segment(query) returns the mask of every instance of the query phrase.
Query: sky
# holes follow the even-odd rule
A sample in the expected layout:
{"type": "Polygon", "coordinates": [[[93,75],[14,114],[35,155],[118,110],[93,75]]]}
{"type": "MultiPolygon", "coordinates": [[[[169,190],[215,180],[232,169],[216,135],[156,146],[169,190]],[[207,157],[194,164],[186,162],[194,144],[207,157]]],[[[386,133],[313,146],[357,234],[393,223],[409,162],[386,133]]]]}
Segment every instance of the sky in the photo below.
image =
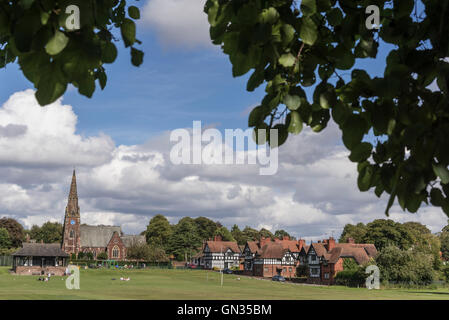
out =
{"type": "MultiPolygon", "coordinates": [[[[50,220],[62,222],[73,168],[76,167],[82,223],[121,225],[124,233],[141,233],[153,215],[164,214],[173,224],[185,216],[205,216],[221,222],[229,228],[234,224],[272,230],[284,229],[294,236],[314,240],[331,236],[338,237],[346,223],[366,222],[385,217],[386,197],[379,199],[371,192],[358,192],[356,166],[347,159],[348,153],[341,143],[341,131],[331,122],[326,130],[319,134],[306,129],[299,136],[292,136],[279,151],[279,170],[274,176],[260,176],[258,165],[174,165],[170,160],[170,131],[180,128],[192,128],[193,121],[202,121],[203,127],[215,127],[219,129],[246,129],[248,114],[263,98],[263,86],[252,93],[245,90],[248,76],[233,79],[230,63],[219,47],[212,45],[209,38],[207,18],[202,9],[204,0],[149,0],[136,2],[141,9],[142,17],[137,26],[145,57],[143,65],[138,68],[131,65],[129,51],[119,44],[119,56],[115,63],[107,66],[108,82],[104,92],[97,88],[91,100],[80,95],[72,86],[61,99],[49,106],[42,108],[36,102],[32,85],[25,79],[16,63],[0,71],[0,216],[14,217],[27,227],[50,220]]],[[[447,218],[439,208],[425,207],[416,214],[404,213],[396,203],[389,217],[397,222],[418,221],[425,224],[435,233],[447,224],[447,218]]],[[[377,59],[369,59],[356,65],[367,69],[371,76],[382,75],[384,60],[390,48],[383,44],[377,59]]]]}

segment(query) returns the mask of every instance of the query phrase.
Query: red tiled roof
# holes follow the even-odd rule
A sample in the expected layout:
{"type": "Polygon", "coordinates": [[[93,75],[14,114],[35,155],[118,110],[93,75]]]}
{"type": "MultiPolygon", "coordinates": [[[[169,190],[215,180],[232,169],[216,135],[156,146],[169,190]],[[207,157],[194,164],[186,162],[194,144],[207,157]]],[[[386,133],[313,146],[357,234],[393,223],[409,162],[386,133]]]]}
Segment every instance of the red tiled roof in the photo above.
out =
{"type": "Polygon", "coordinates": [[[261,249],[259,254],[257,255],[261,258],[268,259],[273,259],[278,258],[276,259],[281,259],[288,250],[288,249],[284,248],[280,243],[276,242],[272,242],[265,244],[261,249]]]}
{"type": "Polygon", "coordinates": [[[254,253],[258,252],[260,249],[258,245],[258,242],[254,241],[248,241],[247,244],[251,252],[254,253]]]}
{"type": "Polygon", "coordinates": [[[206,244],[209,248],[211,252],[218,253],[222,252],[223,253],[230,249],[235,253],[240,253],[240,249],[237,243],[238,242],[226,241],[207,241],[206,244]]]}
{"type": "Polygon", "coordinates": [[[373,258],[377,255],[377,250],[373,244],[364,244],[342,243],[336,243],[334,247],[329,252],[327,249],[325,243],[314,243],[310,245],[312,246],[319,257],[324,257],[324,259],[330,263],[335,263],[341,258],[354,258],[358,264],[362,264],[368,261],[373,258]]]}

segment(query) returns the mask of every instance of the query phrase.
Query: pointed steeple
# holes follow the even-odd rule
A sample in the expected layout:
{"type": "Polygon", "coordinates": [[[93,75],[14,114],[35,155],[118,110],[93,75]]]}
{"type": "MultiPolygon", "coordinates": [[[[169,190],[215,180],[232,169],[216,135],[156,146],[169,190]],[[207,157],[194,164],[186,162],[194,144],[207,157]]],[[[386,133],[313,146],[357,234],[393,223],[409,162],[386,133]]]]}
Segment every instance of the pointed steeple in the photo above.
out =
{"type": "Polygon", "coordinates": [[[66,209],[66,215],[75,216],[79,216],[78,195],[77,195],[76,174],[74,169],[73,173],[71,185],[68,199],[68,203],[66,209]]]}

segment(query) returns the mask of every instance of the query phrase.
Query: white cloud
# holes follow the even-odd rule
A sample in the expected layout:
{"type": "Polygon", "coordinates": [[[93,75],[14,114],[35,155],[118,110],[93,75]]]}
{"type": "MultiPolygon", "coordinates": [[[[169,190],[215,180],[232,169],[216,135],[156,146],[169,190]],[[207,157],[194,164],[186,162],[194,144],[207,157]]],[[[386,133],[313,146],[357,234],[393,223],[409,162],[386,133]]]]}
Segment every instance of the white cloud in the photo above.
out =
{"type": "Polygon", "coordinates": [[[156,31],[159,39],[164,46],[170,46],[187,48],[211,46],[211,41],[209,35],[209,25],[207,20],[207,16],[203,11],[205,0],[150,0],[143,9],[143,18],[142,23],[156,31]]]}
{"type": "MultiPolygon", "coordinates": [[[[294,235],[312,239],[332,235],[338,237],[345,223],[367,222],[384,217],[386,198],[379,199],[372,193],[360,193],[357,188],[356,166],[347,159],[347,151],[339,144],[341,135],[338,128],[332,124],[322,133],[318,134],[308,130],[291,139],[280,149],[278,174],[271,176],[260,176],[257,165],[184,165],[174,166],[169,159],[170,144],[167,132],[140,145],[116,146],[108,136],[82,137],[76,133],[77,118],[70,106],[64,105],[59,101],[43,109],[37,105],[32,90],[15,93],[0,109],[0,128],[9,128],[13,125],[26,126],[19,134],[0,135],[0,214],[16,217],[28,227],[48,221],[62,221],[71,177],[72,166],[76,164],[82,221],[86,223],[122,225],[126,233],[143,231],[151,216],[160,213],[166,215],[172,223],[183,216],[206,216],[230,227],[235,223],[241,226],[264,227],[272,230],[285,229],[294,235]]],[[[426,207],[415,215],[404,213],[395,205],[390,216],[397,221],[419,221],[426,224],[436,233],[446,224],[446,217],[438,208],[426,207]]]]}

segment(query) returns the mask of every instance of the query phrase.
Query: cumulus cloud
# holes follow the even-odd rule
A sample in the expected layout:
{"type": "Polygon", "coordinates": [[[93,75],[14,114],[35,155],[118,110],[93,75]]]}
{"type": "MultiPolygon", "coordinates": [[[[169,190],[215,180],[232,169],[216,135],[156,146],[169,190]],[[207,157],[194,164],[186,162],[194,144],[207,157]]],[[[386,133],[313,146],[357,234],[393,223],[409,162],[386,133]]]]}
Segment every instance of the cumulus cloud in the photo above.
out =
{"type": "MultiPolygon", "coordinates": [[[[345,223],[367,222],[383,217],[387,199],[379,199],[372,193],[360,193],[357,188],[356,166],[347,159],[347,152],[341,145],[340,131],[333,123],[320,135],[308,130],[290,139],[279,151],[279,170],[274,176],[259,176],[259,165],[175,165],[171,163],[169,131],[155,137],[143,144],[115,146],[111,138],[106,136],[82,137],[76,133],[77,118],[71,107],[59,101],[43,109],[37,105],[32,90],[15,93],[0,109],[0,128],[11,128],[11,124],[28,128],[19,134],[0,136],[0,214],[17,218],[28,227],[48,221],[62,221],[70,183],[72,166],[76,164],[82,221],[91,224],[107,224],[122,225],[124,232],[135,233],[143,231],[150,218],[156,214],[165,214],[172,223],[184,216],[205,216],[231,227],[234,223],[243,228],[247,225],[255,228],[284,229],[294,235],[309,239],[315,239],[333,235],[338,237],[345,223]]],[[[397,205],[391,209],[391,218],[397,221],[418,221],[426,224],[435,233],[447,223],[444,215],[438,208],[426,207],[416,214],[403,213],[397,205]]],[[[244,156],[244,151],[239,151],[238,157],[244,156]]]]}
{"type": "Polygon", "coordinates": [[[207,16],[203,11],[205,0],[150,0],[143,9],[143,16],[142,23],[157,32],[158,37],[163,45],[170,46],[188,48],[210,46],[211,42],[209,35],[209,25],[207,20],[207,16]]]}

